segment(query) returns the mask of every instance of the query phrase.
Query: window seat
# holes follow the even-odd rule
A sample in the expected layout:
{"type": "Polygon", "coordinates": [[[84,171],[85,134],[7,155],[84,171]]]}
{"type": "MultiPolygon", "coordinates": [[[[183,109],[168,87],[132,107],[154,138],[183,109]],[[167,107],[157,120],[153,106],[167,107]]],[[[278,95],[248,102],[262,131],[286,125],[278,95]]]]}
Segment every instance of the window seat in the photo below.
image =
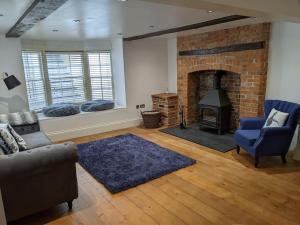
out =
{"type": "MultiPolygon", "coordinates": [[[[105,113],[109,114],[113,112],[122,110],[126,110],[126,108],[127,107],[123,106],[118,105],[120,106],[115,106],[114,108],[106,110],[100,111],[90,112],[86,112],[80,111],[80,113],[70,116],[66,116],[69,117],[76,118],[76,117],[80,118],[95,114],[99,114],[99,113],[103,114],[105,113]]],[[[45,116],[42,112],[38,112],[37,114],[38,118],[39,121],[50,120],[63,120],[67,117],[49,117],[45,116]]]]}
{"type": "Polygon", "coordinates": [[[62,103],[50,105],[46,107],[43,108],[42,113],[47,117],[64,117],[78,114],[81,112],[94,112],[107,110],[115,108],[114,107],[114,102],[109,100],[91,100],[93,101],[88,101],[81,104],[71,103],[62,103]]]}

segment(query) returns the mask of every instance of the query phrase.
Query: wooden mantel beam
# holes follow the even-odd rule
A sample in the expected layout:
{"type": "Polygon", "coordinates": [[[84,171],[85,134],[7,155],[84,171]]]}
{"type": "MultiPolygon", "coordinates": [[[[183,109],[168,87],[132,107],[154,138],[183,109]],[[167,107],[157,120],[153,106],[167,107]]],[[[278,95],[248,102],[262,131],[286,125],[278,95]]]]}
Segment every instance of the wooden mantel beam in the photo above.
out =
{"type": "Polygon", "coordinates": [[[68,1],[69,0],[34,0],[34,1],[24,13],[18,20],[14,26],[6,33],[6,37],[11,38],[16,38],[21,36],[27,31],[30,29],[36,24],[42,20],[46,18],[52,13],[64,4],[64,3],[68,1]]]}

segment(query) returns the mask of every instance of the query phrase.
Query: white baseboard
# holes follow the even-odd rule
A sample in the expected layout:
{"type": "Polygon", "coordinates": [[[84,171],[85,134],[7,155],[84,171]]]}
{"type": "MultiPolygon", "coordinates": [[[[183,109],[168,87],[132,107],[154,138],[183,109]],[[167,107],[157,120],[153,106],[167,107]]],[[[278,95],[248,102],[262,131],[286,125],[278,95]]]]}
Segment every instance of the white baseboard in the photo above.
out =
{"type": "Polygon", "coordinates": [[[66,140],[69,139],[85,136],[116,130],[131,127],[139,126],[142,120],[139,118],[135,118],[137,119],[126,120],[107,123],[96,124],[92,126],[66,130],[62,130],[53,132],[48,132],[47,134],[50,139],[55,142],[56,141],[66,140]]]}

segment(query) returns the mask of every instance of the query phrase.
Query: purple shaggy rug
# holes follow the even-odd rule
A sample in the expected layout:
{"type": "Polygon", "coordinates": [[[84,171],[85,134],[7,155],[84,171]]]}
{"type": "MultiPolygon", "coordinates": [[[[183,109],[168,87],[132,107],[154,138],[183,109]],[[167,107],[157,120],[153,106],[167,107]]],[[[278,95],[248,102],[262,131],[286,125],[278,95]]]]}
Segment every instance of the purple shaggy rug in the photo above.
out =
{"type": "Polygon", "coordinates": [[[79,161],[82,166],[96,179],[100,182],[112,193],[117,193],[133,187],[177,170],[194,164],[196,161],[168,149],[160,147],[160,146],[144,139],[131,134],[127,134],[101,140],[78,145],[79,161]]]}

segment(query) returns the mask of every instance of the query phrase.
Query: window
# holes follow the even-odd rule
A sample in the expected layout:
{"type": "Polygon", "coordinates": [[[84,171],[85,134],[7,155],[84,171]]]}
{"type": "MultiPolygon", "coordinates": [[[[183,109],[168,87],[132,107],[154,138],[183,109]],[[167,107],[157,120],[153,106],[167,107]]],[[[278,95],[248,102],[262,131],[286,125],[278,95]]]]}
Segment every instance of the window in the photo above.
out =
{"type": "Polygon", "coordinates": [[[33,52],[27,51],[22,53],[23,61],[25,76],[27,91],[28,99],[30,107],[30,109],[39,109],[45,106],[46,104],[46,100],[45,85],[43,73],[42,68],[41,54],[38,52],[33,52]]]}
{"type": "Polygon", "coordinates": [[[31,110],[39,110],[48,105],[58,103],[80,103],[89,100],[113,100],[113,88],[111,62],[111,51],[91,52],[55,52],[23,51],[23,60],[29,104],[31,110]]]}
{"type": "Polygon", "coordinates": [[[84,102],[85,100],[84,80],[83,59],[81,53],[46,53],[48,73],[48,77],[50,85],[51,93],[52,103],[62,103],[66,102],[77,103],[84,102]]]}
{"type": "Polygon", "coordinates": [[[100,99],[111,100],[113,99],[112,90],[113,89],[112,84],[111,60],[110,52],[104,52],[100,53],[88,53],[89,69],[91,85],[92,93],[92,99],[100,99]]]}

